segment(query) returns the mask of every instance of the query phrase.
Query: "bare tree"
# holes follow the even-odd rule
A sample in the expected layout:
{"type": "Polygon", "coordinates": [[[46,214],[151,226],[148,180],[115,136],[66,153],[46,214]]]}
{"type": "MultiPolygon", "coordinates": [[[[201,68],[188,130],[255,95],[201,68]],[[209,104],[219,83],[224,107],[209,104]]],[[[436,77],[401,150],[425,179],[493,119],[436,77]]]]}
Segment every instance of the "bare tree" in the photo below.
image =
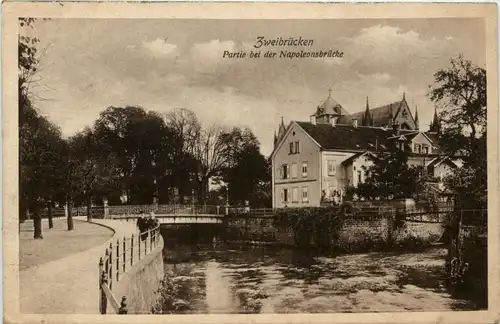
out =
{"type": "Polygon", "coordinates": [[[221,125],[213,124],[202,130],[195,147],[194,155],[198,163],[197,174],[197,179],[200,191],[199,194],[201,199],[205,201],[208,191],[208,186],[210,178],[218,175],[230,161],[231,157],[231,133],[223,127],[221,125]]]}

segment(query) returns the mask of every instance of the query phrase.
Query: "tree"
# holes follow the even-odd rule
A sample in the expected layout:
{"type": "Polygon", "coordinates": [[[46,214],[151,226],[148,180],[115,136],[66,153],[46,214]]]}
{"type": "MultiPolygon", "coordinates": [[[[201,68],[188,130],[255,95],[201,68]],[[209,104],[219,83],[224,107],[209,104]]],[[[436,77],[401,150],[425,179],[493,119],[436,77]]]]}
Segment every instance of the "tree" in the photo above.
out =
{"type": "MultiPolygon", "coordinates": [[[[39,39],[20,35],[18,39],[18,88],[19,136],[19,184],[20,210],[19,221],[24,220],[27,210],[32,211],[34,218],[34,239],[43,238],[41,223],[41,210],[44,206],[48,207],[49,215],[49,228],[53,227],[51,215],[53,200],[58,193],[62,179],[59,171],[63,162],[61,153],[63,146],[60,129],[46,118],[38,113],[33,104],[35,97],[30,88],[34,81],[33,77],[36,73],[39,61],[36,47],[39,39]]],[[[20,28],[31,28],[35,20],[31,18],[20,18],[20,28]]]]}
{"type": "Polygon", "coordinates": [[[470,155],[474,154],[472,150],[474,145],[472,142],[486,132],[486,70],[473,65],[471,61],[465,60],[462,55],[450,61],[451,67],[439,70],[434,74],[435,84],[430,87],[429,97],[434,103],[443,109],[439,117],[441,121],[443,129],[443,144],[450,153],[454,153],[461,150],[470,155]],[[448,140],[456,139],[452,141],[448,140]]]}
{"type": "Polygon", "coordinates": [[[173,140],[171,144],[173,149],[172,152],[174,156],[173,158],[177,163],[173,164],[172,176],[171,179],[178,190],[180,201],[184,203],[184,197],[192,194],[192,190],[195,188],[195,184],[197,169],[197,164],[195,156],[197,146],[200,140],[202,129],[201,124],[194,112],[188,109],[182,108],[171,111],[165,115],[165,122],[167,127],[172,133],[173,140]]]}
{"type": "Polygon", "coordinates": [[[487,116],[486,97],[486,70],[476,66],[470,61],[465,59],[461,55],[450,61],[450,67],[438,70],[434,75],[435,83],[430,87],[429,98],[443,110],[439,115],[441,126],[439,141],[440,146],[450,155],[459,156],[464,162],[463,167],[445,180],[448,187],[456,192],[462,204],[470,206],[486,206],[487,186],[486,121],[487,116]]]}
{"type": "Polygon", "coordinates": [[[415,196],[420,189],[422,169],[408,165],[408,153],[402,150],[395,149],[389,152],[377,155],[369,156],[372,163],[371,167],[366,168],[367,177],[365,183],[358,186],[356,193],[360,196],[368,199],[381,198],[387,199],[391,198],[406,198],[415,196]]]}
{"type": "Polygon", "coordinates": [[[224,127],[214,124],[200,130],[202,131],[196,143],[193,154],[197,165],[196,172],[196,180],[198,192],[198,199],[204,202],[207,197],[209,189],[209,182],[212,177],[218,177],[222,171],[231,161],[231,157],[235,148],[232,144],[234,134],[229,132],[224,127]]]}
{"type": "Polygon", "coordinates": [[[101,113],[94,126],[94,131],[102,154],[113,156],[116,168],[116,172],[120,174],[117,185],[125,196],[128,203],[135,204],[150,204],[161,189],[160,185],[169,185],[165,180],[173,174],[171,169],[174,164],[174,157],[179,149],[175,148],[178,142],[173,133],[165,124],[164,119],[158,114],[154,112],[147,112],[141,107],[127,106],[125,107],[110,107],[101,113]]]}
{"type": "Polygon", "coordinates": [[[68,147],[68,174],[71,178],[67,180],[69,186],[67,192],[71,194],[69,198],[72,202],[75,200],[86,203],[88,221],[92,221],[92,201],[98,195],[104,195],[111,190],[117,190],[116,184],[120,175],[117,166],[117,161],[115,156],[104,150],[103,144],[99,142],[99,139],[89,127],[69,138],[67,143],[68,147]]]}
{"type": "Polygon", "coordinates": [[[229,153],[230,155],[226,166],[221,173],[220,180],[225,183],[229,190],[229,200],[233,203],[243,204],[245,201],[249,201],[252,205],[268,205],[268,191],[270,183],[270,177],[271,167],[268,160],[260,153],[260,143],[250,129],[246,129],[234,128],[228,137],[233,142],[229,145],[232,149],[229,153]]]}

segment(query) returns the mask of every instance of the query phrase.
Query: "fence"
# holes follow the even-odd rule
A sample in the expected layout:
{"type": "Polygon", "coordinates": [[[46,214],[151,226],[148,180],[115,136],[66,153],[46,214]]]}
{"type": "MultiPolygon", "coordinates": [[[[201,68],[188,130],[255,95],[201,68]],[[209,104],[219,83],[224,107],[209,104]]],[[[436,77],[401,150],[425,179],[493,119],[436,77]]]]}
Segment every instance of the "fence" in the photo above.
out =
{"type": "Polygon", "coordinates": [[[126,296],[123,295],[120,306],[113,293],[113,284],[119,281],[126,271],[160,245],[161,236],[159,223],[154,228],[138,234],[130,237],[124,237],[122,240],[118,239],[114,245],[112,242],[105,252],[104,256],[99,259],[99,309],[101,314],[106,314],[108,302],[109,301],[115,313],[120,314],[127,314],[126,296]]]}
{"type": "Polygon", "coordinates": [[[193,215],[204,214],[217,215],[225,213],[225,206],[203,205],[125,205],[121,206],[109,206],[109,217],[127,215],[138,215],[142,213],[148,213],[153,212],[157,214],[184,215],[193,215]]]}

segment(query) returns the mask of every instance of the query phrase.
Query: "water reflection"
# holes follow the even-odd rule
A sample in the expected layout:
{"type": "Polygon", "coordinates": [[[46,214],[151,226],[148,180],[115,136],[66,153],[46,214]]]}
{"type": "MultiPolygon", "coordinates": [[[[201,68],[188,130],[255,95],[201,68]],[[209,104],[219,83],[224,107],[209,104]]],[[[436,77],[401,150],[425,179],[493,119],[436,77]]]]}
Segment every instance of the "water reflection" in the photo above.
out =
{"type": "Polygon", "coordinates": [[[474,310],[478,308],[472,300],[453,298],[447,290],[445,282],[444,266],[446,250],[441,248],[433,248],[419,253],[372,253],[334,256],[319,256],[307,252],[258,247],[214,246],[210,245],[166,247],[164,253],[167,293],[162,309],[163,313],[272,313],[361,312],[416,311],[474,310]]]}

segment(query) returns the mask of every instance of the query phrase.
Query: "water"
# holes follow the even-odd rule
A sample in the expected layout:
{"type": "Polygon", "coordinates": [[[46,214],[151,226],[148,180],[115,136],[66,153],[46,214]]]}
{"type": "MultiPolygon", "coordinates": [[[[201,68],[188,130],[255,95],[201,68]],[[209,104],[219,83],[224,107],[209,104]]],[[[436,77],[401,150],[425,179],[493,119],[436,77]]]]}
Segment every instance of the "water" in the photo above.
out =
{"type": "Polygon", "coordinates": [[[473,300],[454,296],[447,287],[444,270],[446,249],[434,247],[423,251],[410,253],[375,252],[363,254],[328,256],[314,255],[309,252],[260,247],[246,247],[226,245],[215,248],[209,245],[165,247],[164,254],[166,280],[161,309],[161,313],[210,313],[304,313],[359,312],[426,311],[468,310],[478,309],[478,303],[473,300]]]}

